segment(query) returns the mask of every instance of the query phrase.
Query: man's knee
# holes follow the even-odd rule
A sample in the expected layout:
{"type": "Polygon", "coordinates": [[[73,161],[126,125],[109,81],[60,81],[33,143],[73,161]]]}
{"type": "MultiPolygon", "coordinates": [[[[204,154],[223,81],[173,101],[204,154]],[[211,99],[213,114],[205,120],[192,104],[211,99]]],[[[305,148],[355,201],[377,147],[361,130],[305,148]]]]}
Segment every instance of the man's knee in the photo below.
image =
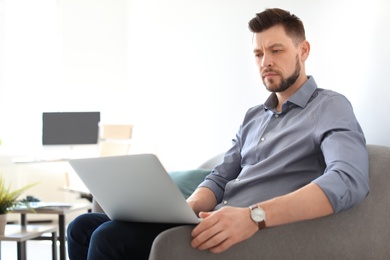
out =
{"type": "Polygon", "coordinates": [[[77,241],[82,242],[85,240],[86,234],[86,228],[89,221],[89,217],[85,214],[77,216],[73,221],[71,221],[68,226],[67,231],[68,239],[72,241],[75,240],[79,240],[77,241]]]}
{"type": "Polygon", "coordinates": [[[97,228],[102,224],[108,221],[109,219],[106,215],[102,214],[85,213],[76,217],[73,221],[70,222],[67,229],[67,234],[70,240],[76,240],[82,243],[86,242],[97,228]]]}

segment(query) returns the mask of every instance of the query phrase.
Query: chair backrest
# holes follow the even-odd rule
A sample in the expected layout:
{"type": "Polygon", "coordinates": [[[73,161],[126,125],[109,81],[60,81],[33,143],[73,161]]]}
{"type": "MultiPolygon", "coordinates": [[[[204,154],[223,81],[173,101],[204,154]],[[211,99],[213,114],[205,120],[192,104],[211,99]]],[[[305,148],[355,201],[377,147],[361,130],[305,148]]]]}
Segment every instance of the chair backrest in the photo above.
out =
{"type": "Polygon", "coordinates": [[[201,164],[198,168],[205,169],[212,169],[223,161],[224,152],[213,157],[201,164]]]}
{"type": "Polygon", "coordinates": [[[119,125],[105,124],[101,124],[99,128],[99,150],[98,152],[101,157],[105,156],[109,156],[122,155],[128,154],[130,146],[130,142],[132,135],[133,125],[119,125]]]}

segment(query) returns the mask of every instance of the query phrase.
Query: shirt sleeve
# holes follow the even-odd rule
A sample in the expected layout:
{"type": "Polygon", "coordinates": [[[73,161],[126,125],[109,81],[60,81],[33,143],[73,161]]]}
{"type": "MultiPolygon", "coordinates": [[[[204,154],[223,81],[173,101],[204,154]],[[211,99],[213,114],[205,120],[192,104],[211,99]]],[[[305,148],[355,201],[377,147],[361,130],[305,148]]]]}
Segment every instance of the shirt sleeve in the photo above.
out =
{"type": "Polygon", "coordinates": [[[206,187],[213,191],[219,204],[222,200],[224,195],[225,189],[226,184],[231,180],[235,179],[239,175],[241,171],[241,167],[240,140],[241,126],[239,131],[236,135],[236,138],[232,140],[232,147],[225,153],[224,157],[223,162],[215,167],[211,173],[205,179],[198,187],[206,187]]]}
{"type": "Polygon", "coordinates": [[[344,96],[335,93],[326,99],[322,105],[322,109],[319,108],[315,133],[320,145],[323,154],[326,167],[323,175],[313,181],[323,190],[331,203],[335,212],[339,212],[351,208],[365,198],[369,191],[368,154],[365,140],[363,132],[353,112],[352,107],[349,102],[344,96]]]}

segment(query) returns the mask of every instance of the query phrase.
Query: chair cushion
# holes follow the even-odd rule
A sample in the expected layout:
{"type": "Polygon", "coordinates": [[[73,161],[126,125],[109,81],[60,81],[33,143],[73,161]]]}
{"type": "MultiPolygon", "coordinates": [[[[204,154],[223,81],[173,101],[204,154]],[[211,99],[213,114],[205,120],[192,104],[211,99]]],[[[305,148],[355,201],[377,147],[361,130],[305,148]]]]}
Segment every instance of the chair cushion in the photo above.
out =
{"type": "Polygon", "coordinates": [[[177,171],[169,172],[169,174],[174,182],[179,188],[180,190],[183,194],[186,199],[193,193],[198,186],[211,171],[211,169],[208,169],[201,168],[197,169],[182,171],[177,171]]]}

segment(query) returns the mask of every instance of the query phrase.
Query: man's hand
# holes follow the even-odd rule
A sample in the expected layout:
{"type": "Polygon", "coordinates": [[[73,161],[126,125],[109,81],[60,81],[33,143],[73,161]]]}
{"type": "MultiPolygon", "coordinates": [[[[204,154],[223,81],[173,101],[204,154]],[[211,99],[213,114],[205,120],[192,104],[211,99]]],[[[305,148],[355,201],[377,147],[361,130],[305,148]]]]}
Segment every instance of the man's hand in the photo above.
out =
{"type": "Polygon", "coordinates": [[[195,227],[192,232],[193,239],[191,245],[195,248],[202,250],[209,250],[214,253],[219,253],[224,251],[231,247],[231,246],[251,237],[258,229],[257,224],[251,219],[249,208],[224,207],[219,210],[212,212],[200,212],[199,216],[203,219],[200,224],[195,227]]]}

